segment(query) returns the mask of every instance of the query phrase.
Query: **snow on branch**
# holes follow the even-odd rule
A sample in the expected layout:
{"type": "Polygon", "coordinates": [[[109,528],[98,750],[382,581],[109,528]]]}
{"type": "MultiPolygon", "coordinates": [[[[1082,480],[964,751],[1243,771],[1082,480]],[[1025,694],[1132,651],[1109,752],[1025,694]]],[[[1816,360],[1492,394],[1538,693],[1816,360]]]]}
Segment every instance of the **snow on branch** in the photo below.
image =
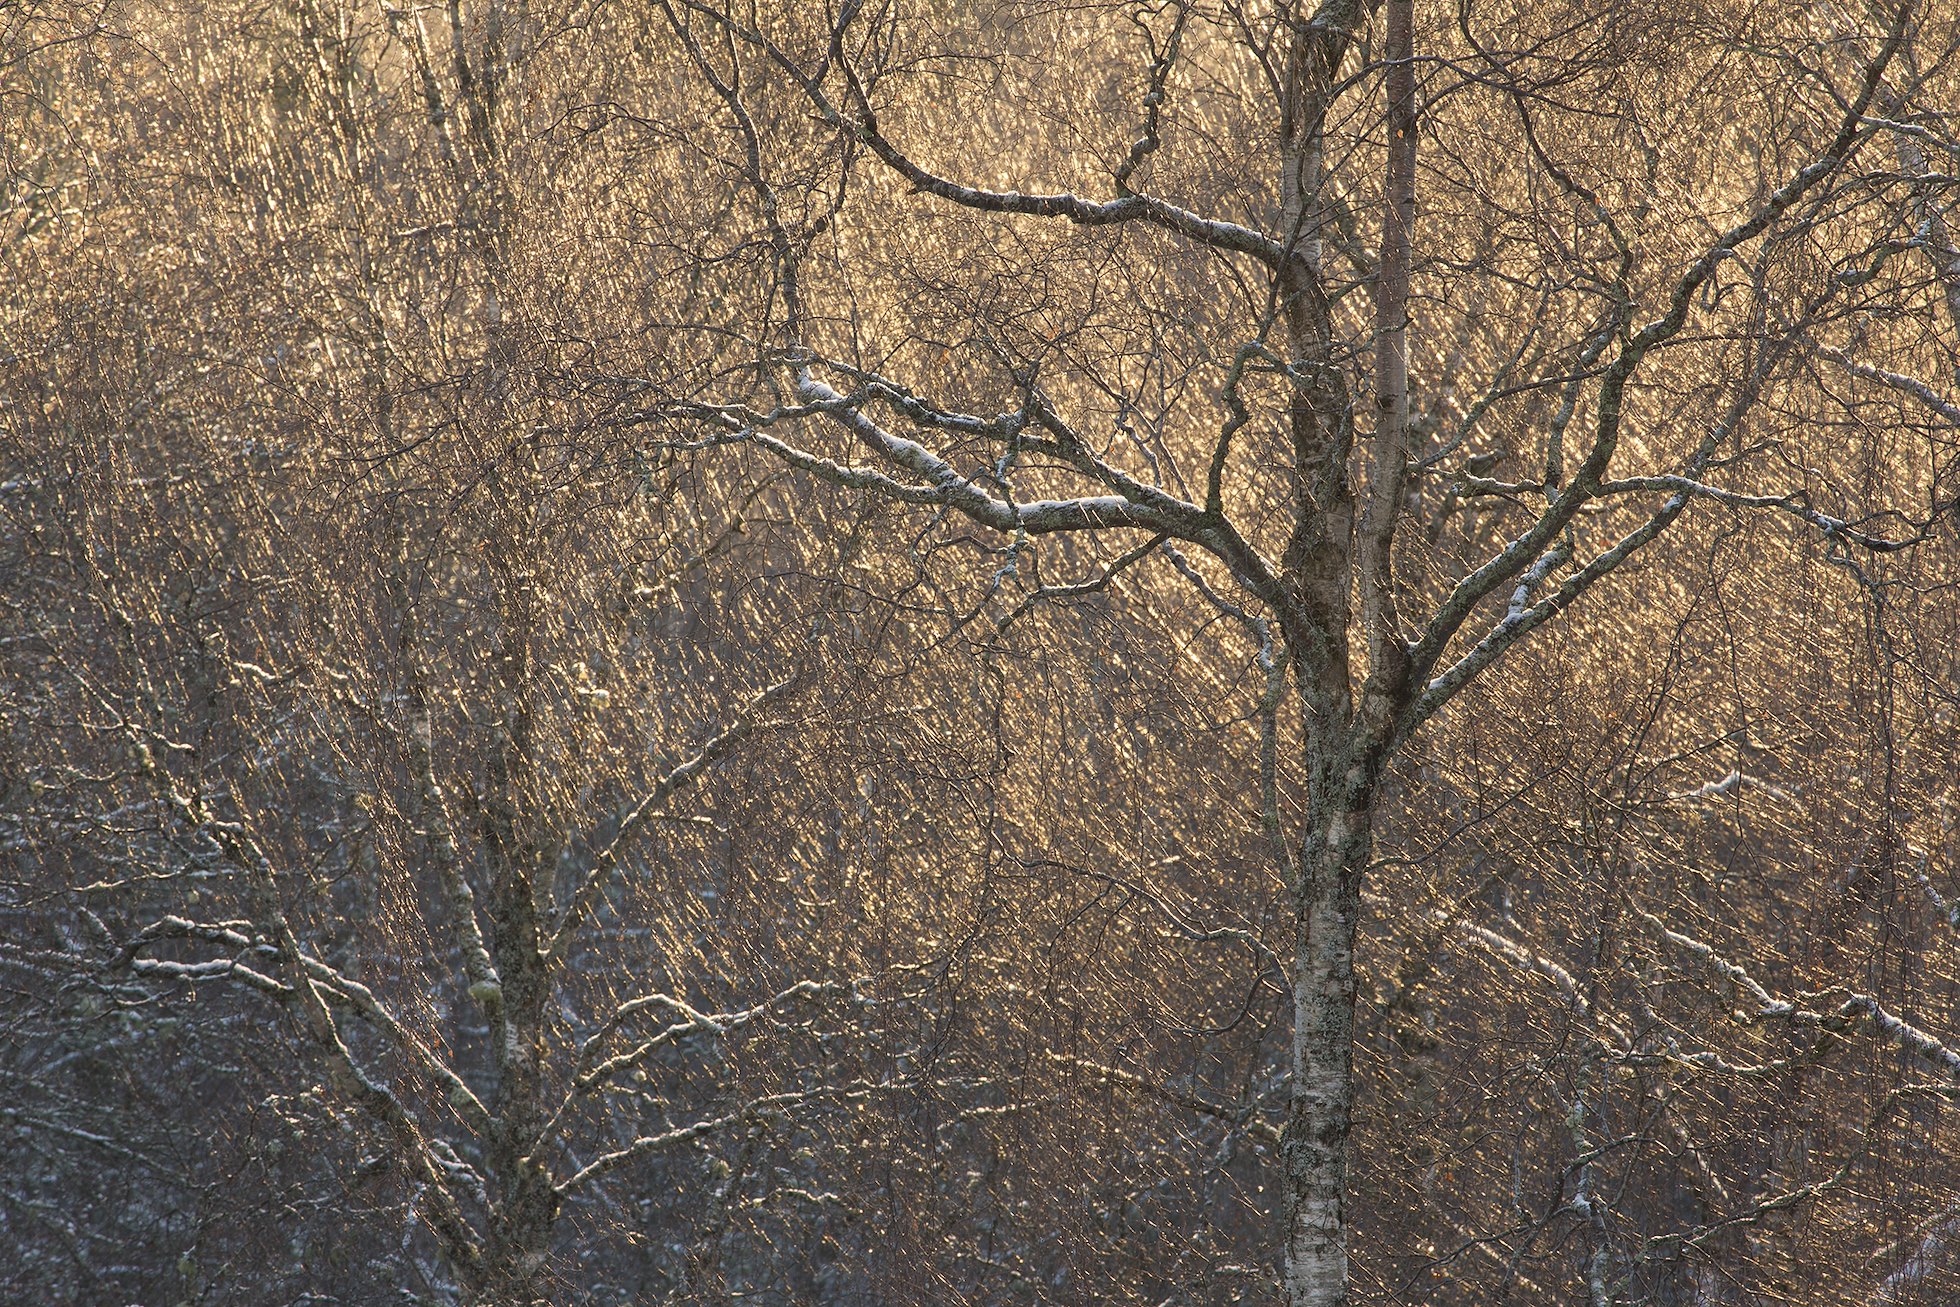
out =
{"type": "Polygon", "coordinates": [[[1602,484],[1598,492],[1603,496],[1640,492],[1663,492],[1714,501],[1734,508],[1782,510],[1821,530],[1827,537],[1843,540],[1874,553],[1893,553],[1908,549],[1926,540],[1941,513],[1936,512],[1923,522],[1907,522],[1914,528],[1911,535],[1892,537],[1874,534],[1851,521],[1820,512],[1809,505],[1807,492],[1799,489],[1780,496],[1747,494],[1704,483],[1687,476],[1660,475],[1613,480],[1602,484]]]}
{"type": "MultiPolygon", "coordinates": [[[[858,404],[811,375],[806,368],[797,378],[797,395],[813,408],[826,413],[883,459],[922,479],[931,489],[933,499],[994,530],[1034,534],[1121,527],[1188,536],[1195,522],[1161,504],[1142,504],[1118,495],[1014,503],[991,494],[923,445],[888,432],[864,414],[858,404]]],[[[1195,517],[1195,507],[1179,505],[1195,517]]]]}
{"type": "Polygon", "coordinates": [[[1960,1053],[1923,1029],[1892,1012],[1871,995],[1838,989],[1812,995],[1799,995],[1795,1002],[1776,998],[1743,967],[1725,957],[1710,944],[1673,929],[1651,913],[1636,909],[1637,914],[1672,944],[1702,959],[1756,1003],[1754,1011],[1737,1014],[1748,1020],[1778,1020],[1841,1034],[1862,1024],[1887,1041],[1944,1074],[1954,1086],[1960,1086],[1960,1053]],[[1834,1009],[1826,1010],[1811,1006],[1812,1000],[1844,995],[1834,1009]]]}
{"type": "Polygon", "coordinates": [[[603,1154],[552,1187],[562,1196],[638,1158],[665,1151],[743,1124],[766,1123],[786,1117],[788,1109],[826,1101],[845,1103],[866,1101],[876,1094],[898,1091],[910,1087],[906,1082],[883,1081],[877,1082],[860,1081],[838,1086],[825,1086],[764,1096],[726,1112],[656,1134],[638,1137],[620,1148],[603,1154]]]}
{"type": "Polygon", "coordinates": [[[1837,364],[1856,376],[1879,383],[1914,398],[1948,422],[1960,425],[1960,406],[1946,399],[1924,382],[1916,378],[1857,361],[1836,348],[1818,346],[1815,351],[1819,356],[1837,364]]]}

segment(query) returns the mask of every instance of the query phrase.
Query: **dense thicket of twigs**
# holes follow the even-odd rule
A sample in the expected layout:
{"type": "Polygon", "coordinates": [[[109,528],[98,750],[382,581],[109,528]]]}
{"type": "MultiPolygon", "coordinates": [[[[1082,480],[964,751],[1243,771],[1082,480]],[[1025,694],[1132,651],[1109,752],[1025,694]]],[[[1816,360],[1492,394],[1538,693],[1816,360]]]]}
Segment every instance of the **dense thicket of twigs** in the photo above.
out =
{"type": "MultiPolygon", "coordinates": [[[[1208,523],[1277,559],[1303,500],[1281,414],[1309,384],[1276,323],[1300,232],[1282,230],[1276,97],[1310,21],[1347,21],[1308,218],[1325,356],[1374,432],[1387,131],[1380,13],[1240,2],[721,5],[718,0],[465,0],[406,9],[346,0],[18,0],[0,13],[0,1298],[53,1303],[1267,1303],[1280,1301],[1297,904],[1316,712],[1279,706],[1306,653],[1208,523]],[[1131,513],[1151,487],[1214,515],[1054,523],[1087,477],[1131,513]],[[851,427],[868,419],[934,450],[950,482],[851,427]]],[[[1387,761],[1361,900],[1347,1217],[1355,1299],[1420,1303],[1944,1303],[1960,1292],[1960,608],[1952,521],[1960,427],[1960,15],[1951,4],[1424,2],[1413,8],[1419,144],[1408,302],[1408,464],[1386,576],[1414,633],[1476,567],[1549,512],[1604,429],[1618,441],[1607,476],[1436,649],[1438,678],[1493,640],[1491,668],[1421,710],[1387,761]],[[1679,293],[1677,321],[1602,416],[1603,376],[1679,293]],[[1663,515],[1666,529],[1591,580],[1582,568],[1663,515]]]]}

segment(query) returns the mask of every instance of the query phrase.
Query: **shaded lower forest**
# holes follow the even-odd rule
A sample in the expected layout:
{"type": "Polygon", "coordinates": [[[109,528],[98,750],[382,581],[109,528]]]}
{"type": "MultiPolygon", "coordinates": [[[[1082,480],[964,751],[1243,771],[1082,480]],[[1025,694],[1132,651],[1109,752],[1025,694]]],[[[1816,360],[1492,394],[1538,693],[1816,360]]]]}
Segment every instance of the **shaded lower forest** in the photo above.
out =
{"type": "Polygon", "coordinates": [[[0,1298],[48,1303],[1471,1304],[1941,1304],[1960,1294],[1960,609],[1955,532],[1960,159],[1951,6],[1163,3],[783,6],[495,0],[435,6],[32,0],[0,10],[0,1298]]]}

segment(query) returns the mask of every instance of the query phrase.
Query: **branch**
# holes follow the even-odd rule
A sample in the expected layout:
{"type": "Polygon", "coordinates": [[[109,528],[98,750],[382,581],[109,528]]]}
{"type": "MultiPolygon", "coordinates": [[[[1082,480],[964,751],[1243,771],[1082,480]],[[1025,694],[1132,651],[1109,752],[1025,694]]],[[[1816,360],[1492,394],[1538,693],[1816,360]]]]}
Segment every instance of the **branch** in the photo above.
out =
{"type": "Polygon", "coordinates": [[[648,994],[620,1005],[612,1015],[581,1045],[569,1087],[560,1104],[536,1136],[541,1140],[551,1138],[574,1103],[595,1092],[622,1072],[635,1068],[661,1048],[693,1035],[704,1034],[719,1037],[748,1024],[792,1000],[845,993],[846,986],[803,980],[745,1010],[705,1014],[684,1001],[663,993],[648,994]],[[625,1052],[595,1062],[605,1041],[630,1017],[658,1007],[681,1018],[625,1052]]]}
{"type": "Polygon", "coordinates": [[[688,8],[723,26],[738,39],[766,53],[800,88],[825,123],[867,147],[879,160],[919,191],[977,211],[1017,215],[1062,218],[1078,225],[1094,227],[1139,222],[1166,230],[1221,251],[1245,254],[1277,269],[1290,257],[1281,243],[1249,227],[1206,217],[1159,199],[1134,193],[1101,203],[1068,193],[1036,194],[991,190],[963,185],[939,176],[918,165],[880,131],[866,91],[842,53],[842,37],[855,12],[850,6],[832,32],[830,59],[841,67],[857,114],[854,122],[789,55],[765,35],[693,0],[686,0],[688,8]]]}
{"type": "Polygon", "coordinates": [[[1149,492],[1156,503],[1144,504],[1119,495],[1015,503],[992,495],[921,444],[886,432],[861,412],[856,403],[810,375],[806,369],[797,376],[797,394],[812,408],[823,411],[880,456],[928,482],[935,501],[997,531],[1035,534],[1127,527],[1190,539],[1198,528],[1198,510],[1158,491],[1149,492]]]}
{"type": "Polygon", "coordinates": [[[1750,1020],[1779,1020],[1840,1034],[1861,1021],[1890,1043],[1943,1073],[1949,1079],[1948,1094],[1960,1093],[1960,1052],[1887,1009],[1873,996],[1839,989],[1816,995],[1799,995],[1796,1002],[1775,998],[1740,965],[1730,961],[1710,945],[1671,928],[1653,914],[1636,908],[1635,912],[1667,940],[1707,962],[1756,1003],[1755,1011],[1737,1014],[1750,1020]],[[1847,994],[1833,1011],[1823,1011],[1808,1005],[1808,1000],[1833,993],[1847,994]]]}
{"type": "Polygon", "coordinates": [[[692,784],[705,770],[724,756],[757,726],[757,714],[783,697],[795,683],[791,677],[769,686],[742,708],[727,727],[662,776],[639,802],[621,815],[612,837],[595,853],[585,875],[559,911],[558,924],[552,929],[545,955],[547,962],[562,960],[571,935],[598,888],[617,863],[624,846],[645,822],[662,814],[658,810],[672,795],[692,784]]]}
{"type": "MultiPolygon", "coordinates": [[[[1741,246],[1765,232],[1776,219],[1847,160],[1867,130],[1863,117],[1884,71],[1901,44],[1910,6],[1902,4],[1881,50],[1866,68],[1859,94],[1844,115],[1832,141],[1817,158],[1770,195],[1749,217],[1723,232],[1677,280],[1664,313],[1624,339],[1620,351],[1601,375],[1593,446],[1568,487],[1552,496],[1540,518],[1500,553],[1459,581],[1410,652],[1409,678],[1420,684],[1482,600],[1540,559],[1585,503],[1597,496],[1621,436],[1623,393],[1648,353],[1679,333],[1686,322],[1696,290],[1741,246]]],[[[1432,681],[1397,731],[1397,739],[1465,685],[1515,637],[1572,601],[1574,590],[1540,615],[1506,619],[1513,627],[1510,637],[1501,628],[1447,675],[1432,681]]],[[[1658,515],[1595,562],[1604,563],[1584,584],[1611,570],[1671,523],[1685,505],[1686,495],[1677,495],[1658,515]]],[[[1622,305],[1586,352],[1596,358],[1596,347],[1622,330],[1627,306],[1622,305]]]]}
{"type": "Polygon", "coordinates": [[[1194,1093],[1182,1092],[1148,1080],[1137,1074],[1050,1049],[1046,1054],[1051,1062],[1091,1074],[1102,1084],[1125,1088],[1141,1096],[1153,1098],[1202,1116],[1208,1117],[1276,1146],[1280,1141],[1282,1131],[1277,1127],[1256,1117],[1257,1105],[1251,1103],[1232,1105],[1215,1103],[1194,1093]]]}
{"type": "Polygon", "coordinates": [[[1894,553],[1913,547],[1927,539],[1938,516],[1937,512],[1924,524],[1917,524],[1914,535],[1897,538],[1874,535],[1859,529],[1847,520],[1819,512],[1809,506],[1807,491],[1800,490],[1777,496],[1746,494],[1706,484],[1685,476],[1661,475],[1625,479],[1604,483],[1599,490],[1601,495],[1648,491],[1661,491],[1707,499],[1737,508],[1783,510],[1816,527],[1833,539],[1842,539],[1874,553],[1894,553]]]}
{"type": "Polygon", "coordinates": [[[823,1100],[854,1102],[868,1100],[874,1093],[891,1092],[909,1087],[903,1082],[858,1082],[843,1086],[826,1086],[765,1096],[719,1116],[708,1118],[654,1135],[641,1136],[621,1148],[602,1155],[552,1187],[562,1196],[636,1159],[712,1135],[735,1125],[781,1116],[786,1108],[823,1100]]]}
{"type": "MultiPolygon", "coordinates": [[[[1918,399],[1923,404],[1948,422],[1960,425],[1960,407],[1942,397],[1927,384],[1915,378],[1856,361],[1838,349],[1818,345],[1816,354],[1838,364],[1856,376],[1879,383],[1918,399]]],[[[1960,272],[1956,272],[1956,280],[1960,280],[1960,272]]]]}

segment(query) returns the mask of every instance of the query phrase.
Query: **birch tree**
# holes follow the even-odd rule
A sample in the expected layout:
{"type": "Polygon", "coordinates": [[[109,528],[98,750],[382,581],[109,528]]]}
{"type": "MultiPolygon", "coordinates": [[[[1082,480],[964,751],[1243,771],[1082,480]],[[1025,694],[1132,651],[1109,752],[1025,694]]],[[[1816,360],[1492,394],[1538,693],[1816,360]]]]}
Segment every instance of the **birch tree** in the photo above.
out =
{"type": "MultiPolygon", "coordinates": [[[[1882,345],[1864,326],[1887,314],[1864,290],[1900,237],[1886,152],[1918,132],[1885,114],[1949,75],[1950,19],[1908,4],[1843,17],[1820,39],[1797,11],[1687,24],[1669,14],[1463,5],[1454,12],[1331,0],[1317,6],[1157,6],[1025,23],[1050,73],[1029,86],[964,74],[990,57],[953,18],[847,3],[822,24],[688,3],[664,11],[723,113],[730,185],[746,188],[782,303],[777,326],[754,342],[754,383],[621,405],[621,421],[654,427],[662,450],[754,449],[809,477],[994,536],[999,620],[1149,565],[1175,569],[1247,635],[1266,674],[1261,768],[1242,782],[1261,799],[1295,923],[1284,954],[1294,1025],[1282,1162],[1284,1298],[1296,1307],[1349,1301],[1347,1171],[1354,1096],[1355,948],[1387,767],[1428,722],[1525,644],[1695,511],[1777,514],[1849,566],[1923,542],[1953,506],[1943,449],[1922,446],[1877,483],[1840,496],[1755,434],[1764,409],[1828,408],[1839,386],[1888,386],[1941,413],[1939,347],[1882,345]],[[918,262],[888,226],[854,221],[854,207],[903,209],[976,258],[968,276],[951,254],[936,280],[903,281],[918,262]],[[768,138],[752,106],[773,93],[800,98],[830,141],[768,138]],[[857,310],[882,275],[961,304],[872,320],[857,310]],[[1038,112],[1094,95],[1123,108],[1081,135],[1051,134],[1038,112]],[[788,211],[779,172],[822,158],[826,202],[788,211]],[[1099,87],[1090,71],[1121,52],[1129,61],[1099,87]],[[1871,358],[1896,347],[1914,356],[1897,368],[1871,358]],[[1284,792],[1274,755],[1294,751],[1284,792]]],[[[1952,284],[1930,216],[1909,243],[1933,265],[1912,294],[1918,319],[1952,284]]]]}
{"type": "Polygon", "coordinates": [[[8,1195],[8,1230],[69,1225],[73,1266],[15,1286],[196,1295],[242,1279],[260,1293],[379,1292],[474,1303],[521,1304],[645,1280],[705,1293],[759,1274],[754,1229],[824,1209],[786,1160],[893,1088],[881,1058],[831,1053],[837,1075],[791,1075],[836,1013],[866,1029],[864,970],[841,954],[808,968],[840,935],[781,936],[816,889],[746,872],[840,778],[819,757],[757,767],[764,743],[787,762],[813,727],[905,750],[906,718],[868,693],[833,715],[797,597],[728,568],[766,499],[651,462],[588,481],[555,421],[540,301],[562,291],[531,260],[540,188],[508,138],[510,96],[533,93],[541,16],[514,6],[471,15],[302,5],[291,13],[142,14],[149,43],[51,48],[77,138],[35,137],[50,172],[83,201],[64,217],[27,192],[14,283],[41,288],[7,312],[8,677],[6,802],[11,911],[29,927],[8,945],[9,974],[70,1022],[27,1039],[9,1079],[28,1090],[20,1131],[41,1152],[94,1145],[141,1197],[119,1223],[45,1209],[47,1189],[89,1193],[87,1156],[51,1185],[39,1160],[8,1195]],[[161,1096],[186,1123],[235,1122],[243,1171],[298,1153],[300,1229],[239,1220],[275,1250],[261,1271],[220,1222],[169,1215],[209,1174],[143,1164],[185,1145],[170,1115],[141,1129],[161,1096]],[[153,1265],[103,1265],[106,1229],[192,1242],[153,1265]],[[600,1273],[565,1253],[565,1213],[595,1242],[625,1245],[600,1273]],[[181,98],[140,109],[118,92],[179,74],[181,98]],[[641,1227],[669,1208],[684,1215],[650,1246],[641,1227]],[[700,795],[737,763],[748,773],[734,793],[700,795]],[[218,39],[233,21],[256,41],[218,39]]]}

